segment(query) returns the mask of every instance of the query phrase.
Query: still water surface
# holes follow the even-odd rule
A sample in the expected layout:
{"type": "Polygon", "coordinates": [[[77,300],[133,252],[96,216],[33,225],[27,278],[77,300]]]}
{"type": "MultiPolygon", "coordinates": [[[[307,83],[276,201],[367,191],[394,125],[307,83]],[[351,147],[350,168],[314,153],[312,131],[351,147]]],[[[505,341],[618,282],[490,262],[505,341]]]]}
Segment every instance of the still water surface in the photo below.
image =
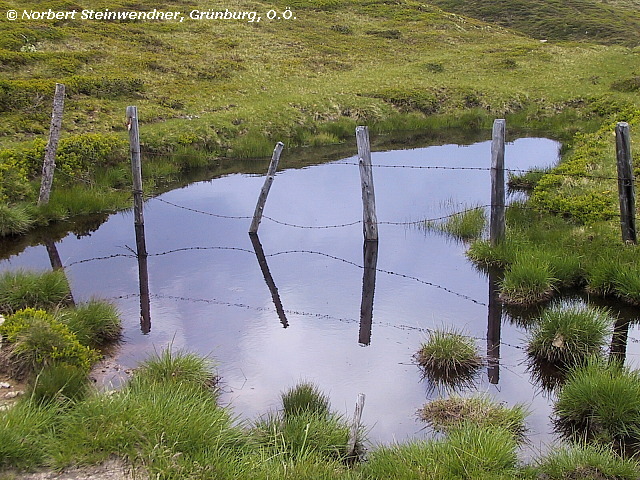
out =
{"type": "MultiPolygon", "coordinates": [[[[285,168],[276,175],[264,214],[289,226],[264,218],[257,243],[246,234],[264,176],[233,174],[173,190],[145,203],[150,317],[142,320],[138,262],[127,247],[136,248],[132,213],[113,214],[95,233],[79,238],[70,233],[55,245],[70,281],[76,303],[96,297],[113,299],[120,309],[124,323],[124,341],[114,360],[128,368],[168,344],[210,356],[217,362],[224,389],[223,399],[242,419],[252,419],[278,407],[279,393],[302,380],[311,380],[330,396],[334,410],[351,416],[358,392],[366,395],[363,423],[370,428],[369,439],[375,444],[422,437],[427,434],[415,413],[427,400],[438,396],[411,360],[430,328],[455,327],[474,337],[484,357],[489,343],[499,344],[499,361],[483,368],[470,391],[484,392],[508,404],[525,403],[531,412],[528,418],[530,448],[536,451],[553,441],[549,419],[551,399],[533,384],[526,368],[522,342],[526,332],[498,309],[498,321],[489,322],[489,278],[465,259],[465,245],[439,233],[426,232],[410,222],[438,217],[476,205],[488,205],[490,193],[490,142],[462,146],[450,145],[373,153],[373,164],[380,240],[377,252],[369,252],[369,263],[377,257],[376,270],[364,269],[362,223],[332,228],[318,228],[358,222],[363,216],[357,159],[353,157],[297,169],[285,168]],[[370,311],[373,294],[372,323],[361,322],[361,309],[370,311]],[[432,166],[463,168],[454,170],[423,168],[432,166]],[[77,263],[97,256],[108,258],[77,263]]],[[[506,164],[508,169],[527,169],[556,163],[560,144],[544,138],[521,138],[507,145],[506,164]]],[[[50,269],[48,251],[40,244],[0,262],[0,270],[19,268],[50,269]]]]}

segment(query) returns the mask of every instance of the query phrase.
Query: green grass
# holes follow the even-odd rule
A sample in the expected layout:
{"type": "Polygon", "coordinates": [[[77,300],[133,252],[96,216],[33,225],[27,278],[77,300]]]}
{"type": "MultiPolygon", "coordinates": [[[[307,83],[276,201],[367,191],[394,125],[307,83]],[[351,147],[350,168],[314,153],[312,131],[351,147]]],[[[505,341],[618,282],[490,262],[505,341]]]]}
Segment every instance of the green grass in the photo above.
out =
{"type": "Polygon", "coordinates": [[[68,301],[70,293],[69,285],[63,270],[39,272],[23,270],[14,271],[6,271],[0,274],[0,313],[9,314],[24,308],[32,307],[37,308],[52,309],[64,304],[68,301]]]}
{"type": "Polygon", "coordinates": [[[554,407],[554,423],[558,431],[565,436],[572,439],[586,439],[593,442],[614,447],[620,452],[629,449],[632,454],[640,441],[640,373],[621,366],[615,362],[608,363],[594,360],[570,372],[565,384],[559,392],[554,407]]]}
{"type": "Polygon", "coordinates": [[[504,276],[500,284],[500,299],[504,302],[509,304],[526,306],[542,302],[551,298],[553,294],[556,280],[553,276],[552,268],[549,262],[540,258],[527,255],[520,255],[516,259],[504,272],[504,276]]]}
{"type": "Polygon", "coordinates": [[[611,480],[630,480],[637,479],[640,467],[635,459],[627,458],[622,458],[609,448],[583,444],[568,446],[562,446],[537,461],[536,472],[551,480],[562,480],[570,478],[577,478],[611,480]]]}
{"type": "Polygon", "coordinates": [[[74,332],[80,343],[92,347],[97,347],[107,343],[117,341],[120,337],[122,328],[119,313],[115,305],[106,301],[94,299],[82,304],[77,305],[73,308],[62,309],[56,312],[56,318],[62,323],[68,326],[71,331],[74,332]]]}
{"type": "Polygon", "coordinates": [[[0,236],[7,236],[24,234],[32,228],[35,223],[33,212],[33,208],[28,205],[20,204],[11,207],[7,205],[0,205],[0,236]]]}
{"type": "Polygon", "coordinates": [[[504,429],[512,433],[517,440],[523,440],[526,429],[525,420],[528,413],[525,406],[520,404],[510,407],[494,402],[488,395],[476,395],[469,397],[452,396],[448,398],[437,399],[429,402],[422,407],[419,412],[419,417],[437,430],[446,432],[459,427],[464,423],[468,422],[490,430],[496,428],[504,429]]]}
{"type": "Polygon", "coordinates": [[[442,385],[454,387],[463,386],[471,381],[482,364],[481,358],[474,340],[458,331],[451,329],[447,330],[438,329],[429,332],[429,336],[414,356],[415,360],[420,367],[425,378],[435,385],[442,385]]]}
{"type": "Polygon", "coordinates": [[[462,212],[453,214],[441,222],[425,221],[421,227],[428,231],[431,230],[440,231],[462,240],[467,240],[476,239],[480,237],[484,231],[487,223],[486,215],[484,209],[479,206],[474,208],[467,208],[462,212]]]}
{"type": "Polygon", "coordinates": [[[438,440],[413,441],[403,444],[382,447],[372,452],[368,461],[363,467],[364,477],[368,479],[387,479],[410,480],[418,478],[430,480],[443,479],[511,479],[516,476],[517,466],[516,443],[511,433],[501,428],[488,429],[469,424],[465,424],[447,434],[445,438],[438,440]]]}
{"type": "Polygon", "coordinates": [[[322,393],[317,386],[309,382],[301,382],[294,387],[282,393],[281,397],[284,417],[287,418],[303,413],[308,413],[315,414],[319,416],[328,415],[330,411],[329,397],[322,393]]]}
{"type": "Polygon", "coordinates": [[[607,310],[577,302],[562,302],[553,305],[544,311],[538,320],[528,332],[527,347],[527,354],[536,359],[560,366],[572,366],[580,363],[589,357],[601,355],[610,338],[613,329],[614,319],[607,310]]]}
{"type": "Polygon", "coordinates": [[[62,405],[82,400],[88,394],[89,388],[88,380],[86,372],[77,366],[63,363],[59,363],[47,366],[40,370],[29,386],[27,393],[31,401],[38,404],[57,403],[62,405]]]}

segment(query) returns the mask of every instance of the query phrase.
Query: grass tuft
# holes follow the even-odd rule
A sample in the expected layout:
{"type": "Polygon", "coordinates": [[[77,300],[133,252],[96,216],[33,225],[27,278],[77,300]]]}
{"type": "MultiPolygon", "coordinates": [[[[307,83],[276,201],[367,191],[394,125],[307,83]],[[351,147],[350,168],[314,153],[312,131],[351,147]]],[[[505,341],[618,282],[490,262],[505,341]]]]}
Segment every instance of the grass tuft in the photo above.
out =
{"type": "Polygon", "coordinates": [[[438,399],[425,404],[419,412],[419,416],[423,421],[427,422],[436,430],[446,432],[458,427],[467,422],[489,429],[502,428],[512,433],[517,440],[523,440],[526,429],[525,420],[528,412],[524,406],[520,404],[510,407],[495,402],[485,395],[477,395],[466,398],[455,396],[444,399],[438,399]]]}
{"type": "Polygon", "coordinates": [[[470,381],[482,364],[482,360],[478,353],[478,349],[473,339],[455,330],[435,330],[429,332],[429,337],[421,346],[414,358],[423,371],[423,375],[434,385],[443,385],[451,387],[462,386],[470,381]]]}
{"type": "Polygon", "coordinates": [[[590,445],[580,443],[572,446],[562,446],[538,460],[536,470],[539,476],[551,480],[561,480],[579,478],[605,480],[636,480],[640,473],[640,466],[635,459],[621,457],[610,449],[602,446],[590,445]]]}
{"type": "Polygon", "coordinates": [[[479,238],[485,230],[487,221],[484,209],[480,207],[466,209],[465,211],[451,215],[445,220],[441,222],[425,221],[421,227],[428,231],[433,230],[440,231],[462,240],[470,240],[479,238]]]}
{"type": "Polygon", "coordinates": [[[549,262],[538,257],[520,255],[506,270],[500,285],[500,299],[507,304],[527,306],[542,302],[550,299],[553,294],[555,278],[552,275],[552,270],[549,262]]]}
{"type": "Polygon", "coordinates": [[[529,332],[528,336],[527,353],[535,359],[545,361],[560,366],[570,366],[581,363],[588,357],[601,354],[612,332],[614,321],[607,309],[589,306],[581,302],[562,302],[554,305],[544,311],[539,320],[529,332]]]}
{"type": "Polygon", "coordinates": [[[73,308],[60,310],[56,314],[56,318],[62,323],[68,326],[71,331],[75,333],[81,344],[93,347],[100,346],[119,339],[121,334],[122,327],[120,318],[116,306],[108,302],[101,300],[92,300],[73,308]]]}
{"type": "Polygon", "coordinates": [[[319,416],[328,415],[330,411],[330,404],[328,396],[322,393],[317,386],[309,382],[301,382],[294,387],[281,394],[284,418],[287,418],[304,413],[315,414],[319,416]]]}
{"type": "Polygon", "coordinates": [[[68,300],[70,292],[69,285],[64,272],[60,270],[56,271],[35,272],[23,270],[7,271],[0,274],[0,313],[9,314],[28,307],[48,309],[52,309],[64,303],[68,300]]]}
{"type": "Polygon", "coordinates": [[[25,233],[32,228],[35,222],[33,214],[33,209],[25,205],[10,206],[6,205],[0,205],[0,237],[12,235],[20,235],[25,233]]]}
{"type": "Polygon", "coordinates": [[[635,450],[640,442],[640,372],[631,370],[614,362],[607,363],[601,360],[592,360],[570,372],[565,384],[559,392],[554,409],[554,424],[557,430],[566,437],[574,440],[583,439],[597,443],[615,447],[618,451],[635,450]]]}
{"type": "Polygon", "coordinates": [[[56,403],[60,405],[77,402],[83,399],[87,394],[89,390],[87,372],[77,366],[61,363],[44,367],[37,375],[29,387],[27,393],[32,401],[38,404],[56,403]]]}

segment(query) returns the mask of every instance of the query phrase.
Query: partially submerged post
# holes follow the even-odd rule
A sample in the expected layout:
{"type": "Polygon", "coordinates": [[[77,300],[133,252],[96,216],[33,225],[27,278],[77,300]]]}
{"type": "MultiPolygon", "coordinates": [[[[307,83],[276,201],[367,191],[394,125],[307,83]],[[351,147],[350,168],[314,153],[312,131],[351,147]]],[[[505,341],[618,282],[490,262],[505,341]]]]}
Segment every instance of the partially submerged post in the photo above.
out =
{"type": "Polygon", "coordinates": [[[361,420],[365,400],[365,396],[363,393],[359,393],[356,403],[353,421],[350,432],[349,440],[347,446],[347,451],[346,453],[348,458],[352,458],[358,456],[358,442],[361,420]]]}
{"type": "Polygon", "coordinates": [[[635,210],[635,197],[634,178],[632,164],[631,146],[629,130],[629,125],[625,122],[619,122],[616,126],[616,145],[619,199],[620,205],[620,220],[623,242],[637,244],[635,210]]]}
{"type": "Polygon", "coordinates": [[[499,384],[500,360],[501,328],[502,316],[502,304],[499,300],[499,282],[498,273],[493,269],[489,269],[489,292],[488,313],[487,336],[487,371],[488,379],[491,384],[499,384]]]}
{"type": "Polygon", "coordinates": [[[490,242],[492,246],[495,246],[504,240],[505,234],[505,193],[504,170],[505,140],[505,133],[506,123],[504,119],[495,119],[493,126],[491,152],[491,205],[490,228],[490,242]]]}
{"type": "Polygon", "coordinates": [[[136,242],[136,251],[138,263],[141,310],[141,329],[144,334],[150,333],[150,311],[149,288],[147,264],[147,256],[144,227],[143,204],[143,192],[140,148],[137,106],[128,106],[126,110],[126,118],[130,141],[130,149],[133,183],[134,223],[136,242]]]}
{"type": "Polygon", "coordinates": [[[48,143],[46,144],[42,173],[42,178],[38,201],[38,205],[46,204],[48,203],[52,186],[55,167],[55,160],[61,128],[64,105],[65,88],[64,84],[56,83],[48,143]]]}
{"type": "Polygon", "coordinates": [[[372,170],[371,161],[371,156],[368,127],[359,125],[356,129],[356,136],[358,152],[358,160],[361,180],[363,207],[363,226],[365,241],[378,241],[378,229],[375,205],[375,197],[372,170]]]}
{"type": "Polygon", "coordinates": [[[275,147],[273,152],[271,161],[268,170],[267,175],[258,199],[252,222],[250,226],[249,233],[253,234],[257,233],[262,216],[265,203],[276,173],[281,153],[283,149],[284,145],[282,142],[278,142],[275,147]]]}

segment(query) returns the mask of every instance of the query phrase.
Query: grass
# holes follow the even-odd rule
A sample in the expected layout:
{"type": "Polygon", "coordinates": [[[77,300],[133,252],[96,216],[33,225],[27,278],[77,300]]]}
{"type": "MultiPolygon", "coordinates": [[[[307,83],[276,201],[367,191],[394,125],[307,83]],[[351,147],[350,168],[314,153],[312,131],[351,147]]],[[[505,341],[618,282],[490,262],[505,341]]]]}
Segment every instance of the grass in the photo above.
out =
{"type": "Polygon", "coordinates": [[[544,311],[539,319],[528,332],[527,348],[527,354],[537,360],[541,360],[561,367],[579,364],[589,357],[601,355],[612,333],[614,320],[606,309],[589,306],[580,302],[561,302],[553,305],[544,311]]]}
{"type": "Polygon", "coordinates": [[[537,461],[537,472],[550,480],[561,480],[571,478],[578,478],[612,480],[631,480],[637,478],[639,466],[636,460],[629,458],[622,458],[609,448],[599,446],[583,444],[568,446],[562,446],[537,461]]]}
{"type": "Polygon", "coordinates": [[[640,373],[621,366],[616,362],[606,363],[602,361],[592,360],[585,365],[574,370],[569,375],[565,384],[559,392],[554,408],[554,423],[558,431],[569,439],[586,439],[593,442],[613,447],[620,451],[629,450],[632,454],[640,441],[640,373]]]}
{"type": "Polygon", "coordinates": [[[51,309],[66,303],[69,298],[70,292],[69,285],[63,270],[44,272],[39,272],[23,270],[7,271],[0,274],[0,313],[10,314],[21,309],[29,307],[51,309]]]}
{"type": "Polygon", "coordinates": [[[77,305],[73,308],[68,308],[60,310],[56,313],[56,318],[62,323],[68,326],[71,331],[75,334],[81,344],[93,347],[103,346],[107,343],[116,341],[120,338],[122,326],[119,313],[115,305],[106,301],[94,299],[83,304],[77,305]]]}
{"type": "Polygon", "coordinates": [[[487,223],[486,215],[484,209],[480,207],[475,207],[466,209],[462,212],[453,214],[441,222],[425,221],[421,227],[428,231],[433,230],[439,231],[450,235],[457,239],[466,240],[476,239],[480,237],[484,231],[487,223]]]}
{"type": "Polygon", "coordinates": [[[454,387],[458,385],[462,386],[468,384],[482,364],[482,360],[478,353],[478,349],[473,339],[455,330],[438,330],[429,331],[429,337],[422,345],[414,357],[417,363],[421,367],[424,377],[431,381],[434,385],[442,385],[454,387]]]}
{"type": "Polygon", "coordinates": [[[502,281],[500,283],[500,298],[503,302],[508,304],[526,306],[542,302],[551,298],[553,294],[556,280],[553,276],[552,268],[549,262],[543,259],[526,255],[520,255],[505,271],[502,281]]]}
{"type": "Polygon", "coordinates": [[[524,405],[515,405],[511,407],[496,403],[486,395],[477,395],[467,398],[456,396],[434,400],[424,405],[419,412],[419,416],[423,421],[428,422],[435,430],[447,432],[458,427],[467,422],[490,430],[497,428],[504,429],[512,433],[516,439],[523,440],[526,429],[525,420],[528,413],[524,405]]]}
{"type": "Polygon", "coordinates": [[[89,386],[86,372],[77,366],[63,363],[58,363],[47,366],[40,370],[26,392],[32,402],[39,404],[57,403],[61,405],[72,403],[82,400],[89,393],[89,386]]]}
{"type": "Polygon", "coordinates": [[[321,417],[329,414],[330,410],[329,398],[319,390],[317,386],[310,382],[301,382],[294,387],[282,393],[281,397],[284,417],[287,418],[304,413],[309,413],[317,415],[321,417]]]}

